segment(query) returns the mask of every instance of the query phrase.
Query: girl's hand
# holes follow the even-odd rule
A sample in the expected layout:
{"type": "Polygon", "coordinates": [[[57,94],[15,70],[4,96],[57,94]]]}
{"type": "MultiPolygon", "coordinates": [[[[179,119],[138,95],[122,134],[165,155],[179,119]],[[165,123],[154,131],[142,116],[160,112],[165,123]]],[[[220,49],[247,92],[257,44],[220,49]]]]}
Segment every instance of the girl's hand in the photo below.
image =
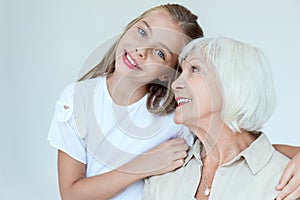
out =
{"type": "Polygon", "coordinates": [[[300,152],[298,152],[292,159],[286,167],[284,172],[281,178],[279,183],[276,187],[277,190],[281,190],[276,199],[277,200],[295,200],[300,198],[300,152]]]}
{"type": "Polygon", "coordinates": [[[180,138],[172,139],[165,142],[151,149],[130,162],[118,169],[129,173],[138,173],[142,174],[144,178],[150,176],[162,174],[172,171],[182,166],[184,162],[184,159],[187,155],[188,145],[186,145],[185,140],[180,138]]]}

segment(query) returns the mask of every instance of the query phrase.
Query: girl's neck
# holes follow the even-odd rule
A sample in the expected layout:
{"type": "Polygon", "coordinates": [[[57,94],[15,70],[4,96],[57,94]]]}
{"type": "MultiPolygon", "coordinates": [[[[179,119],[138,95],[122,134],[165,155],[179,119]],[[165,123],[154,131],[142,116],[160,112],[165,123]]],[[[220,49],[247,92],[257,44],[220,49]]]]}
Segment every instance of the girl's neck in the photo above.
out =
{"type": "Polygon", "coordinates": [[[138,83],[131,79],[127,79],[126,77],[121,77],[116,74],[118,73],[111,73],[113,74],[107,76],[106,79],[107,84],[107,88],[111,97],[116,104],[126,106],[130,105],[136,102],[146,95],[147,93],[145,84],[138,83]]]}

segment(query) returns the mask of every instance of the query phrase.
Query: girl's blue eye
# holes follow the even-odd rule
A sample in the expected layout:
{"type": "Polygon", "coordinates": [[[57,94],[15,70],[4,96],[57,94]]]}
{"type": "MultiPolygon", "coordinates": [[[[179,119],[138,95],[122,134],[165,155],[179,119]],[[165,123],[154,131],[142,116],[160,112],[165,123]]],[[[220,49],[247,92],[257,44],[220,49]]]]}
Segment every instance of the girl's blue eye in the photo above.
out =
{"type": "Polygon", "coordinates": [[[163,58],[161,59],[165,60],[165,54],[160,50],[156,50],[156,52],[160,58],[163,58]]]}
{"type": "Polygon", "coordinates": [[[139,34],[143,37],[147,37],[147,33],[145,32],[146,31],[141,28],[138,28],[138,30],[139,34]]]}

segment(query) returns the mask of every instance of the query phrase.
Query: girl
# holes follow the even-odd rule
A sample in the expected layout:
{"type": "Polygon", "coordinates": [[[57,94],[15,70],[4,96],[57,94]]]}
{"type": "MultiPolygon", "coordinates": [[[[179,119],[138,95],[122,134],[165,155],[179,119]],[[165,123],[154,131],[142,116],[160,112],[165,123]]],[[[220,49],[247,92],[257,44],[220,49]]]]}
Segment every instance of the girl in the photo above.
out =
{"type": "Polygon", "coordinates": [[[189,144],[193,139],[187,128],[174,124],[172,115],[167,114],[174,110],[175,103],[173,95],[168,88],[176,76],[178,54],[186,43],[192,39],[203,36],[203,32],[197,22],[197,17],[181,5],[169,4],[152,8],[130,23],[122,35],[107,53],[99,64],[84,76],[78,82],[66,88],[59,99],[49,135],[49,139],[52,145],[58,148],[58,171],[60,192],[63,199],[141,199],[143,184],[142,178],[171,171],[182,165],[188,147],[183,139],[170,139],[184,136],[189,144]],[[167,140],[166,142],[156,147],[155,146],[167,140]],[[146,154],[141,154],[150,149],[146,154]]]}

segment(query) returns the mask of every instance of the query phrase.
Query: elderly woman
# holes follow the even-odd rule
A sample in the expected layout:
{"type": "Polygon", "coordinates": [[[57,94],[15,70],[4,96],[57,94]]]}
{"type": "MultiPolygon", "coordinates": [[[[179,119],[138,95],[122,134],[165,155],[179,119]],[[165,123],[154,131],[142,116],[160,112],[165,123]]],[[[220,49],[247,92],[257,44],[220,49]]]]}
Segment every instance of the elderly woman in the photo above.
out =
{"type": "Polygon", "coordinates": [[[286,165],[289,161],[288,158],[274,149],[265,134],[260,131],[264,124],[272,114],[275,103],[275,96],[271,74],[267,63],[261,51],[247,44],[227,38],[220,38],[212,39],[202,38],[193,41],[185,47],[180,57],[180,61],[183,71],[179,78],[172,84],[178,105],[175,114],[175,122],[188,126],[195,136],[197,140],[191,148],[182,168],[170,173],[150,178],[146,182],[144,190],[144,200],[187,200],[200,199],[253,200],[274,200],[279,192],[275,188],[286,165]]]}

